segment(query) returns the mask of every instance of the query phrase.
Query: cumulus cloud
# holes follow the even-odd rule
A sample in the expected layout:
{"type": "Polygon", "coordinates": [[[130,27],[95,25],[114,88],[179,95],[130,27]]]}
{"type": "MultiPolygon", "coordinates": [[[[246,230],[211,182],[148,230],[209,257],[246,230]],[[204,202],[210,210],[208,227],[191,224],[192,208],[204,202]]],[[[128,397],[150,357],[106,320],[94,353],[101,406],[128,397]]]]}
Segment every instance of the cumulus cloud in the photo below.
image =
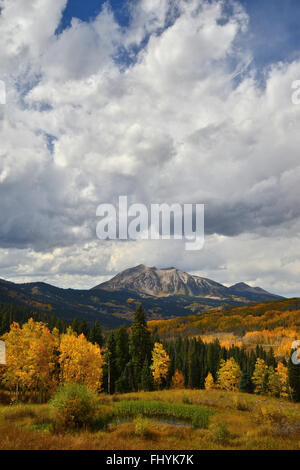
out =
{"type": "Polygon", "coordinates": [[[264,84],[257,79],[256,70],[250,65],[253,51],[245,48],[248,20],[246,13],[237,1],[231,1],[229,10],[221,0],[139,0],[132,11],[129,27],[120,27],[107,4],[94,20],[87,23],[73,19],[70,26],[59,35],[55,34],[66,4],[66,0],[10,0],[0,0],[0,72],[7,85],[7,101],[1,123],[0,172],[0,267],[4,278],[28,280],[39,277],[63,286],[87,287],[128,266],[141,263],[164,266],[172,265],[226,282],[245,280],[284,293],[296,292],[299,260],[291,250],[292,243],[296,244],[299,225],[299,177],[300,111],[291,102],[291,83],[300,77],[300,61],[274,64],[264,70],[264,84]],[[128,195],[130,200],[147,204],[160,202],[205,203],[207,243],[203,251],[193,255],[185,252],[181,242],[101,242],[96,240],[96,207],[102,202],[116,202],[119,195],[128,195]]]}

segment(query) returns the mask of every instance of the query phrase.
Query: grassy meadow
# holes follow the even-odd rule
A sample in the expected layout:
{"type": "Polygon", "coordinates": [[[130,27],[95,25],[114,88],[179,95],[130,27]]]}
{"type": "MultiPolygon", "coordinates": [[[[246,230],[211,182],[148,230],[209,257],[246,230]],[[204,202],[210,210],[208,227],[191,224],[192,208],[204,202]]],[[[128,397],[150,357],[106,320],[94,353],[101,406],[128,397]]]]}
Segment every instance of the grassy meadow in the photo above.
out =
{"type": "Polygon", "coordinates": [[[77,430],[60,430],[57,426],[49,404],[17,404],[0,406],[0,449],[81,450],[157,450],[161,449],[172,450],[236,450],[300,450],[300,404],[295,404],[282,399],[215,390],[166,390],[151,392],[141,392],[110,396],[99,395],[99,408],[101,412],[101,420],[95,421],[94,427],[77,430]]]}

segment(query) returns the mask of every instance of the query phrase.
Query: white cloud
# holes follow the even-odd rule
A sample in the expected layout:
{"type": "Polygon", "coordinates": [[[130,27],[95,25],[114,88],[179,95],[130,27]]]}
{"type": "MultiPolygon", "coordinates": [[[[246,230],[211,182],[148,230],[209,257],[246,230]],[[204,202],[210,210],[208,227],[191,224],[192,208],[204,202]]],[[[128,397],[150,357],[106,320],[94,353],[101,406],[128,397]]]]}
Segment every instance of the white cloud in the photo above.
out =
{"type": "Polygon", "coordinates": [[[0,170],[0,244],[4,253],[2,274],[12,279],[42,276],[62,285],[90,286],[101,277],[135,264],[168,265],[195,271],[225,282],[244,280],[283,292],[295,292],[299,261],[295,250],[292,260],[291,245],[296,242],[299,225],[299,183],[300,108],[291,104],[291,83],[300,77],[300,62],[275,64],[265,71],[265,88],[256,80],[255,69],[243,70],[251,60],[251,51],[241,47],[240,37],[246,33],[248,18],[239,4],[234,1],[231,15],[225,18],[222,1],[208,2],[203,0],[171,1],[141,0],[133,11],[130,27],[120,28],[107,6],[90,24],[73,19],[71,27],[58,36],[54,36],[67,0],[36,0],[2,0],[0,22],[0,72],[7,83],[8,97],[1,129],[0,170]],[[205,250],[192,259],[180,243],[155,242],[102,244],[95,240],[96,208],[100,202],[114,202],[124,193],[137,202],[198,202],[206,204],[207,244],[205,250]],[[120,62],[120,52],[129,59],[129,63],[120,62]]]}

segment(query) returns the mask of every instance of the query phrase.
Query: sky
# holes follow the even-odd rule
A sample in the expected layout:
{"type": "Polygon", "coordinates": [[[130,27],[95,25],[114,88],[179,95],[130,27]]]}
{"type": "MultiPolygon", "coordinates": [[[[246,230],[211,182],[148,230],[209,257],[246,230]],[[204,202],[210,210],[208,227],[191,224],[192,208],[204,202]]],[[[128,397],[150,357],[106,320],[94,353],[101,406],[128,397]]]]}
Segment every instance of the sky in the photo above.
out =
{"type": "Polygon", "coordinates": [[[6,85],[6,105],[0,104],[0,277],[17,282],[43,281],[62,287],[89,288],[125,269],[142,263],[149,266],[166,267],[171,266],[230,285],[242,281],[287,296],[300,296],[300,204],[300,164],[299,159],[300,129],[300,106],[292,103],[292,83],[300,78],[300,4],[298,0],[113,0],[106,2],[91,0],[0,0],[0,78],[6,85]],[[187,252],[180,240],[102,241],[96,238],[96,208],[101,203],[116,203],[120,195],[127,195],[130,201],[142,203],[205,203],[205,246],[197,252],[187,252]]]}

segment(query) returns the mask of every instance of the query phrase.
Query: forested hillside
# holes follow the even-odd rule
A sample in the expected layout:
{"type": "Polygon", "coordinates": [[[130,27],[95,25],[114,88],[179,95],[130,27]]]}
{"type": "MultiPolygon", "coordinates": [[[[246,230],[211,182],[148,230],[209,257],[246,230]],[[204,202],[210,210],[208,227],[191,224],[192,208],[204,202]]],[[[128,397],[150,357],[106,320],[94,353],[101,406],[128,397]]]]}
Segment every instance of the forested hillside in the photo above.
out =
{"type": "Polygon", "coordinates": [[[300,298],[288,299],[272,302],[267,302],[244,306],[234,307],[227,307],[219,311],[214,311],[207,313],[200,313],[196,315],[161,321],[150,321],[149,326],[156,329],[159,335],[166,338],[181,335],[186,335],[190,336],[212,332],[231,332],[242,337],[245,333],[258,330],[261,331],[266,329],[271,331],[280,328],[286,328],[300,331],[300,298]]]}

